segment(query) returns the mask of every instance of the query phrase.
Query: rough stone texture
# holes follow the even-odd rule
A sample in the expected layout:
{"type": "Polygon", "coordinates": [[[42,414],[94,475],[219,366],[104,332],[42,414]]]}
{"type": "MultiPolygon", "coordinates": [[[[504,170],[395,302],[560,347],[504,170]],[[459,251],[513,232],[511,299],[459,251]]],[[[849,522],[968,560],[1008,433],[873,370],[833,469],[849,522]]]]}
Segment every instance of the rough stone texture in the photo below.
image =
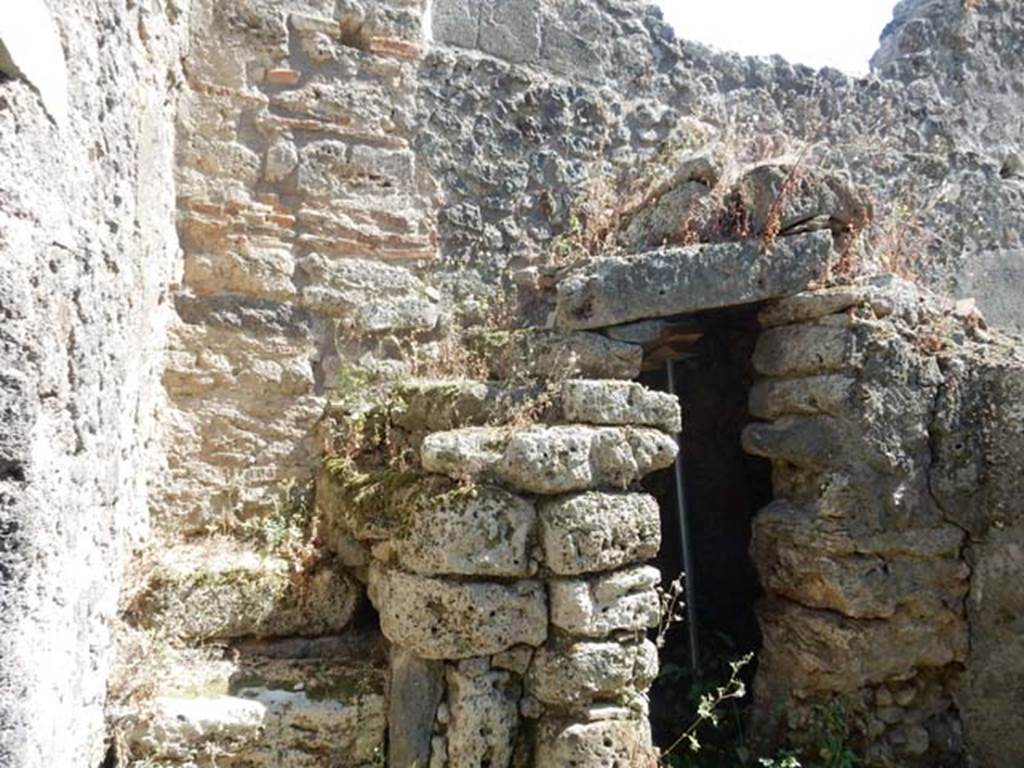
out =
{"type": "Polygon", "coordinates": [[[214,754],[217,765],[262,768],[325,768],[329,766],[362,767],[383,754],[387,712],[385,676],[377,669],[344,666],[319,660],[298,662],[255,659],[245,659],[240,662],[207,663],[207,669],[189,670],[194,688],[178,690],[166,683],[147,710],[134,715],[125,725],[130,758],[170,767],[203,764],[214,754]]]}
{"type": "Polygon", "coordinates": [[[542,503],[539,510],[540,540],[546,566],[555,574],[572,575],[611,570],[653,558],[659,551],[661,542],[659,505],[655,497],[639,494],[616,494],[589,492],[542,503]]]}
{"type": "Polygon", "coordinates": [[[556,579],[550,581],[551,621],[554,626],[573,636],[598,638],[606,636],[617,630],[642,631],[657,625],[660,615],[660,602],[655,588],[661,581],[659,570],[651,567],[640,567],[582,580],[556,579]]]}
{"type": "Polygon", "coordinates": [[[185,4],[172,11],[157,3],[113,4],[96,0],[26,4],[0,22],[2,44],[33,82],[0,73],[0,423],[0,723],[0,764],[24,768],[97,765],[103,757],[103,709],[110,658],[110,623],[115,613],[126,544],[144,531],[147,473],[167,312],[167,290],[178,268],[174,228],[173,143],[174,100],[181,80],[179,60],[185,4]],[[68,82],[44,81],[22,56],[26,48],[52,73],[67,67],[68,82]],[[14,29],[26,22],[56,24],[55,36],[48,40],[35,30],[14,29]],[[59,101],[67,103],[67,119],[61,119],[59,101]],[[53,22],[39,18],[51,6],[53,22]]]}
{"type": "Polygon", "coordinates": [[[615,642],[596,642],[578,641],[567,645],[541,648],[534,656],[526,683],[528,692],[542,702],[555,705],[576,705],[597,700],[605,701],[626,698],[646,689],[658,674],[658,655],[656,647],[647,640],[625,646],[615,642]]]}
{"type": "Polygon", "coordinates": [[[381,628],[387,638],[427,659],[461,659],[497,653],[519,644],[536,645],[543,643],[547,635],[547,599],[542,585],[537,582],[519,582],[512,584],[485,583],[460,583],[415,576],[375,565],[370,568],[369,595],[381,615],[381,628]]]}
{"type": "Polygon", "coordinates": [[[395,768],[418,765],[427,766],[430,759],[433,729],[436,712],[445,692],[445,671],[443,662],[418,658],[400,646],[395,646],[391,649],[389,690],[401,693],[389,697],[388,722],[388,765],[395,768]]]}
{"type": "Polygon", "coordinates": [[[670,466],[678,449],[675,441],[663,432],[648,428],[567,426],[539,427],[510,433],[499,428],[466,429],[432,434],[423,442],[421,456],[424,469],[457,478],[493,479],[514,489],[530,493],[556,494],[607,486],[624,488],[651,472],[670,466]]]}
{"type": "Polygon", "coordinates": [[[652,251],[641,255],[600,257],[587,262],[558,283],[558,320],[564,327],[579,329],[606,327],[645,318],[668,316],[776,298],[801,291],[825,277],[832,255],[831,234],[818,232],[778,239],[768,259],[758,240],[652,251]]]}
{"type": "Polygon", "coordinates": [[[570,376],[601,379],[633,379],[639,375],[643,352],[640,346],[610,339],[595,333],[565,333],[555,330],[530,329],[517,331],[470,332],[466,343],[486,360],[490,368],[490,375],[499,380],[563,378],[570,376]]]}
{"type": "Polygon", "coordinates": [[[940,309],[894,281],[887,287],[875,283],[860,299],[836,290],[788,299],[763,314],[788,323],[763,332],[752,360],[764,379],[751,392],[751,411],[772,423],[749,425],[743,436],[744,448],[773,461],[776,501],[755,518],[751,552],[768,597],[758,611],[765,641],[754,691],[760,729],[799,731],[806,726],[806,706],[838,695],[859,702],[867,765],[929,766],[962,760],[965,752],[988,765],[1012,765],[1019,745],[994,708],[1011,706],[1022,645],[1006,617],[1017,613],[1019,494],[1011,490],[1021,470],[1020,383],[1024,362],[1006,339],[985,332],[974,317],[940,309]],[[988,671],[997,667],[1008,671],[998,684],[988,671]]]}
{"type": "Polygon", "coordinates": [[[576,380],[566,382],[562,385],[561,398],[564,417],[568,421],[600,425],[628,425],[656,427],[676,435],[682,428],[682,417],[677,399],[665,393],[651,391],[639,384],[608,381],[576,380]]]}
{"type": "Polygon", "coordinates": [[[394,333],[431,333],[441,318],[440,294],[427,286],[415,266],[435,255],[434,203],[429,182],[409,146],[415,123],[415,71],[423,32],[421,3],[377,2],[366,5],[289,0],[228,5],[210,0],[195,0],[191,15],[187,89],[178,110],[177,194],[184,267],[164,379],[169,403],[162,420],[166,465],[157,477],[154,508],[165,528],[203,528],[214,520],[267,503],[282,484],[308,481],[317,452],[313,431],[330,392],[353,383],[353,371],[399,364],[404,353],[381,351],[379,339],[394,333]]]}
{"type": "Polygon", "coordinates": [[[491,670],[487,659],[471,659],[449,667],[447,674],[449,696],[450,720],[447,731],[447,749],[448,765],[452,768],[472,768],[483,765],[489,765],[495,768],[508,768],[512,765],[519,722],[519,687],[510,672],[491,670]]]}
{"type": "Polygon", "coordinates": [[[968,752],[983,764],[1009,768],[1024,750],[1024,743],[1018,709],[1006,707],[1019,698],[1024,657],[1024,643],[1020,629],[1021,605],[1020,577],[1024,565],[1020,479],[1024,467],[1021,404],[1024,393],[1024,355],[1002,345],[997,349],[978,347],[944,361],[945,386],[940,395],[934,434],[935,461],[931,473],[932,487],[947,517],[970,535],[965,557],[972,570],[966,605],[971,641],[964,683],[957,699],[963,717],[968,752]]]}
{"type": "Polygon", "coordinates": [[[238,549],[204,547],[200,545],[179,547],[169,551],[164,560],[154,571],[149,584],[134,609],[144,624],[158,627],[170,636],[198,640],[251,636],[316,635],[339,631],[349,623],[361,595],[355,582],[336,565],[328,563],[311,573],[295,574],[287,560],[238,549]]]}
{"type": "Polygon", "coordinates": [[[605,719],[599,710],[591,710],[596,719],[592,722],[576,722],[552,719],[541,724],[536,740],[535,763],[536,768],[560,768],[564,766],[575,766],[579,768],[611,768],[617,765],[641,768],[652,768],[658,764],[656,752],[649,746],[649,727],[644,719],[629,717],[628,711],[620,711],[605,719]]]}
{"type": "Polygon", "coordinates": [[[401,570],[428,576],[445,575],[461,575],[485,577],[523,577],[531,575],[537,569],[531,565],[529,548],[534,535],[536,514],[532,503],[498,488],[481,486],[466,492],[454,491],[444,496],[437,497],[407,514],[407,523],[395,537],[374,547],[373,554],[378,560],[394,562],[401,570]]]}

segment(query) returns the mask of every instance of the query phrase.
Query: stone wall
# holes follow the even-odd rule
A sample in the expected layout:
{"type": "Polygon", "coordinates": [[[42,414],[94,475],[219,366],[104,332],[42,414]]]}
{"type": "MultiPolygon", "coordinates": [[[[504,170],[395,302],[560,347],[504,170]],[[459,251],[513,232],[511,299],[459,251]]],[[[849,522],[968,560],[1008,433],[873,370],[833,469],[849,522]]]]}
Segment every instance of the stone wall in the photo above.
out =
{"type": "Polygon", "coordinates": [[[47,38],[46,6],[28,2],[5,14],[4,33],[21,36],[3,48],[15,61],[0,74],[0,440],[0,746],[0,765],[24,767],[98,765],[104,753],[104,705],[110,658],[110,627],[116,611],[125,547],[145,530],[147,469],[170,285],[178,271],[173,216],[173,117],[184,6],[179,3],[85,1],[51,4],[59,37],[47,38]],[[61,83],[62,60],[32,58],[37,55],[67,57],[68,83],[61,83]]]}
{"type": "Polygon", "coordinates": [[[358,567],[368,578],[370,598],[380,614],[381,630],[391,643],[388,766],[540,766],[657,765],[650,739],[645,691],[657,672],[657,649],[645,634],[660,623],[659,571],[643,564],[660,549],[660,513],[656,499],[638,491],[638,480],[673,463],[681,417],[675,398],[626,381],[572,379],[548,384],[524,402],[543,403],[543,418],[531,423],[505,423],[515,395],[514,384],[465,381],[412,383],[401,388],[392,407],[388,443],[390,456],[409,451],[416,456],[400,475],[393,462],[366,466],[364,453],[332,457],[318,483],[318,502],[328,527],[363,551],[358,567]],[[436,432],[440,413],[449,428],[436,432]]]}
{"type": "Polygon", "coordinates": [[[410,146],[415,128],[415,78],[423,25],[421,2],[398,0],[339,8],[325,3],[197,2],[192,12],[190,52],[184,63],[189,86],[179,108],[177,191],[185,276],[174,298],[176,321],[171,329],[164,379],[169,405],[162,417],[168,464],[152,506],[166,531],[197,531],[226,522],[291,482],[308,480],[317,452],[312,433],[330,392],[342,382],[345,371],[388,344],[394,333],[431,332],[438,321],[438,297],[406,265],[429,261],[435,253],[435,216],[430,184],[410,146]]]}

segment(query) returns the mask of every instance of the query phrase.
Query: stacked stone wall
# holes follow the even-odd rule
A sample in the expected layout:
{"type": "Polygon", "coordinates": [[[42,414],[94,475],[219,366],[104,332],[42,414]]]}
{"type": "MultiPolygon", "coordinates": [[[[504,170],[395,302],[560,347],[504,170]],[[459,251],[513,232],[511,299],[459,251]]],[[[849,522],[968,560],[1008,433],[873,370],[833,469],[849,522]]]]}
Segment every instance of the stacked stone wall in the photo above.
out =
{"type": "Polygon", "coordinates": [[[661,620],[660,572],[644,564],[660,548],[660,511],[656,500],[637,489],[646,474],[672,465],[681,420],[676,399],[622,380],[568,380],[556,386],[544,424],[473,426],[476,421],[493,421],[499,410],[472,408],[473,391],[486,386],[468,381],[410,385],[393,416],[403,426],[390,439],[416,447],[416,464],[400,482],[393,477],[394,469],[358,470],[336,458],[320,476],[318,495],[325,520],[364,551],[361,564],[391,652],[389,765],[474,766],[655,765],[644,694],[657,672],[657,650],[646,635],[661,620]],[[423,416],[451,412],[447,431],[429,431],[423,416]]]}

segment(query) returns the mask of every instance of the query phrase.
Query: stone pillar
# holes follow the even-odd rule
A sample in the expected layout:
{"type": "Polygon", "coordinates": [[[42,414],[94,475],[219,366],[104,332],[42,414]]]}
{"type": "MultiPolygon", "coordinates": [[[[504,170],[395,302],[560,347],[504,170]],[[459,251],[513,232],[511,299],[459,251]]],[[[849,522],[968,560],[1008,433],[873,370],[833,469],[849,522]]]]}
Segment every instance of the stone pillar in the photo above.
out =
{"type": "MultiPolygon", "coordinates": [[[[389,764],[395,768],[417,765],[464,767],[653,765],[657,759],[651,744],[644,693],[657,672],[657,651],[645,634],[660,621],[659,571],[642,563],[656,554],[661,541],[657,500],[637,490],[636,483],[649,473],[672,465],[681,418],[676,399],[624,381],[568,381],[556,388],[553,423],[518,426],[461,426],[417,437],[421,471],[410,475],[402,488],[362,485],[363,513],[350,503],[347,524],[353,536],[369,544],[368,592],[380,615],[382,631],[392,644],[391,734],[389,764]],[[383,527],[370,524],[369,518],[388,521],[383,527]]],[[[435,417],[459,386],[467,392],[480,384],[420,386],[415,407],[435,417]]],[[[468,409],[482,422],[488,409],[468,409]]]]}

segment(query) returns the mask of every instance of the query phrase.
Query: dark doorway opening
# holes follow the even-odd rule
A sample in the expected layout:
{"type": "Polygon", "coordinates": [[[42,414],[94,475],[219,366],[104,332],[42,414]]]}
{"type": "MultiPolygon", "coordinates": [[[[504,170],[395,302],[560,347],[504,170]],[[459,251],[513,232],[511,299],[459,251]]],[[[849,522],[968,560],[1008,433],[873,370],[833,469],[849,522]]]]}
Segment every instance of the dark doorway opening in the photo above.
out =
{"type": "MultiPolygon", "coordinates": [[[[651,691],[651,721],[656,743],[665,750],[694,720],[700,695],[728,681],[731,662],[760,649],[761,639],[754,608],[761,591],[749,551],[753,515],[772,500],[771,465],[747,454],[741,448],[741,431],[751,420],[747,403],[754,376],[750,361],[758,334],[757,307],[749,306],[716,311],[668,322],[669,336],[677,342],[651,346],[641,382],[662,392],[668,389],[664,358],[675,357],[675,383],[684,416],[680,439],[693,565],[694,594],[686,593],[695,604],[699,644],[699,673],[692,670],[687,627],[678,623],[667,632],[661,652],[662,672],[651,691]]],[[[662,509],[663,543],[657,563],[667,587],[683,570],[674,472],[670,469],[649,478],[648,489],[658,497],[662,509]]],[[[730,703],[721,727],[700,736],[703,744],[699,759],[669,761],[677,765],[727,766],[741,763],[734,751],[746,742],[746,700],[730,703]]],[[[743,669],[743,679],[750,684],[756,661],[743,669]]]]}

